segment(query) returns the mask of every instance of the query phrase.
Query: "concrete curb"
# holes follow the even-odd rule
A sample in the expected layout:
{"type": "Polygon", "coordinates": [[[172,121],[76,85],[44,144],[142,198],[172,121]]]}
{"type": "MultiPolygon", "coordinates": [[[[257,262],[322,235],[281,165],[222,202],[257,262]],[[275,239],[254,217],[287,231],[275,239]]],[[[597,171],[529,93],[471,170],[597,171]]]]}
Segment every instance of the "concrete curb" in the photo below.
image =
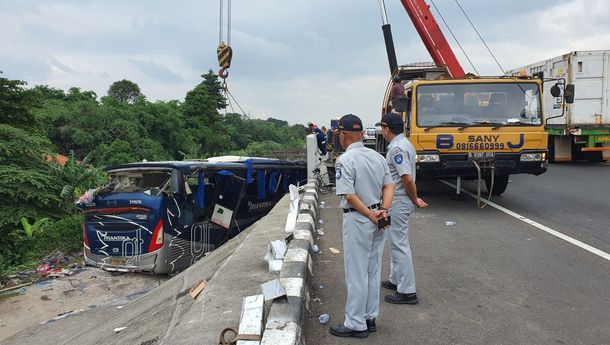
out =
{"type": "Polygon", "coordinates": [[[308,307],[309,297],[308,280],[313,274],[313,265],[310,253],[313,243],[313,237],[319,213],[319,187],[315,179],[310,179],[305,187],[301,200],[292,240],[289,244],[279,278],[286,292],[287,298],[273,300],[260,345],[305,345],[304,329],[305,311],[308,307]]]}

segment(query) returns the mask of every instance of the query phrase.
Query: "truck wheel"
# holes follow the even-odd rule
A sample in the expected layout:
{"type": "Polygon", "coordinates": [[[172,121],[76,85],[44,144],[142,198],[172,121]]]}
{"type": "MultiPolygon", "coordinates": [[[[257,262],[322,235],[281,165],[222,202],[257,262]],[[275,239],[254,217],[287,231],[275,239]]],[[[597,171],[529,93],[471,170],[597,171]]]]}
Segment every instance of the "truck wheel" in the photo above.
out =
{"type": "Polygon", "coordinates": [[[584,152],[584,158],[589,162],[602,162],[604,161],[603,157],[603,153],[600,151],[596,152],[584,152]]]}
{"type": "MultiPolygon", "coordinates": [[[[500,195],[506,190],[508,183],[509,179],[509,175],[505,175],[495,175],[494,179],[493,191],[491,191],[491,194],[495,196],[500,195]]],[[[485,181],[488,194],[489,193],[491,188],[491,177],[485,177],[485,181]]]]}

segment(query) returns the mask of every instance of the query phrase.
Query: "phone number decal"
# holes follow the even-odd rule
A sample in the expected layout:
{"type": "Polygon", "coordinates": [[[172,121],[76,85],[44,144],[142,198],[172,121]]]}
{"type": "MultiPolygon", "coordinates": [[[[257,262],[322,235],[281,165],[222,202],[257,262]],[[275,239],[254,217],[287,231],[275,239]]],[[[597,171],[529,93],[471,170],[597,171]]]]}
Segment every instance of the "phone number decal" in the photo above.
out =
{"type": "Polygon", "coordinates": [[[502,149],[506,148],[504,143],[456,143],[455,145],[455,149],[460,150],[485,150],[502,149]]]}

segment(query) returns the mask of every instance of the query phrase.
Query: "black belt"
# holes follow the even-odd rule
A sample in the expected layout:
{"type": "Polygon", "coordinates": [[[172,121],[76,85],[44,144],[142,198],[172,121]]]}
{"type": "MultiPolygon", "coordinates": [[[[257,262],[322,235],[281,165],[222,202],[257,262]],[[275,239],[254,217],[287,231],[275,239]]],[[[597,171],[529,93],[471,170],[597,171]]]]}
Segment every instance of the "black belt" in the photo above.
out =
{"type": "MultiPolygon", "coordinates": [[[[378,203],[377,204],[371,205],[367,207],[368,209],[373,210],[378,208],[382,204],[378,203]]],[[[357,211],[355,208],[344,208],[343,211],[345,213],[347,213],[357,211]]]]}

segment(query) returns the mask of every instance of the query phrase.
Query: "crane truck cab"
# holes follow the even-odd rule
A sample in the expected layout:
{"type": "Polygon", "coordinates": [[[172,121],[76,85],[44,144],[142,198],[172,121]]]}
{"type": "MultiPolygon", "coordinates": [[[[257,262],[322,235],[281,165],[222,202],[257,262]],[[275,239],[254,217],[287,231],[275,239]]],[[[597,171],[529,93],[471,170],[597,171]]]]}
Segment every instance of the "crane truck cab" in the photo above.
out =
{"type": "MultiPolygon", "coordinates": [[[[492,77],[479,77],[468,75],[462,78],[449,78],[444,69],[433,64],[427,67],[421,65],[399,66],[392,77],[399,76],[405,88],[405,95],[392,104],[390,99],[391,79],[386,90],[382,106],[382,115],[390,111],[400,113],[405,123],[405,134],[416,148],[417,171],[418,177],[443,178],[484,179],[490,194],[499,195],[505,191],[511,174],[543,174],[547,169],[547,134],[544,127],[541,93],[541,80],[534,78],[492,77]]],[[[376,150],[385,153],[387,143],[378,135],[376,150]]]]}

